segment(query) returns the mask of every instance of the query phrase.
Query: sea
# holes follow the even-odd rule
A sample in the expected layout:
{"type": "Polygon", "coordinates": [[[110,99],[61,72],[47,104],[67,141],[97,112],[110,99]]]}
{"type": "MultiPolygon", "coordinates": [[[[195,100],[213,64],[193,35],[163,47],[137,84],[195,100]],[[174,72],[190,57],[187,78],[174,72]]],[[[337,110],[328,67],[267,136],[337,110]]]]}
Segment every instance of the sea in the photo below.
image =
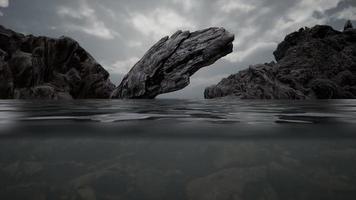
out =
{"type": "Polygon", "coordinates": [[[356,200],[356,100],[319,100],[315,101],[259,100],[224,99],[204,100],[159,99],[153,100],[85,100],[63,101],[23,100],[0,100],[0,200],[6,200],[256,200],[301,200],[305,199],[318,200],[356,200]]]}

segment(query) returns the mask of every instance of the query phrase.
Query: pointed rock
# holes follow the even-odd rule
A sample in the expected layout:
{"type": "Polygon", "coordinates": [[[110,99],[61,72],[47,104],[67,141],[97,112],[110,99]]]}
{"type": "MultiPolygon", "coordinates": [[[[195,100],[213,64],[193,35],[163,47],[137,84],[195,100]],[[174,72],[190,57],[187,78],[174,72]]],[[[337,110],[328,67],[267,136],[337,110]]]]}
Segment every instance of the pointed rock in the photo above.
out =
{"type": "Polygon", "coordinates": [[[353,26],[351,21],[349,20],[345,23],[344,27],[344,31],[348,30],[349,29],[353,29],[353,26]]]}
{"type": "Polygon", "coordinates": [[[167,93],[179,90],[189,85],[190,77],[201,68],[212,64],[222,57],[232,52],[233,46],[234,35],[222,28],[210,28],[194,32],[183,31],[178,31],[170,37],[165,37],[158,41],[130,71],[124,78],[120,85],[116,88],[112,95],[112,98],[154,98],[160,94],[167,93]]]}

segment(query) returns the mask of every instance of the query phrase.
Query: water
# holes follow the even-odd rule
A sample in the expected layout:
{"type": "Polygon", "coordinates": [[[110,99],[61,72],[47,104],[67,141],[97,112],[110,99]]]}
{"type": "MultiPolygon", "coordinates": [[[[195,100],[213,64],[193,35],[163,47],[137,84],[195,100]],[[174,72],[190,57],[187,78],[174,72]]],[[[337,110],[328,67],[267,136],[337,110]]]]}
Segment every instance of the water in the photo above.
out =
{"type": "Polygon", "coordinates": [[[0,199],[62,200],[125,199],[129,200],[162,199],[192,200],[283,199],[356,199],[356,100],[304,101],[260,101],[224,99],[217,100],[98,100],[58,102],[54,101],[0,101],[0,199]]]}

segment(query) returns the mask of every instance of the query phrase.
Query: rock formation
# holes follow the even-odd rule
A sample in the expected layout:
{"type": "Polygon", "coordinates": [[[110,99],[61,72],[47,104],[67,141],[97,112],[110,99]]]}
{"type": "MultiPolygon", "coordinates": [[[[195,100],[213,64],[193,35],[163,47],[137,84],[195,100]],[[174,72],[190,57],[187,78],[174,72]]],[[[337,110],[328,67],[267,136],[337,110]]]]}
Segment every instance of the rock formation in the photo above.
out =
{"type": "Polygon", "coordinates": [[[5,99],[58,99],[101,98],[109,98],[115,87],[109,80],[109,73],[100,65],[75,41],[66,37],[62,37],[58,39],[54,39],[46,37],[37,37],[30,35],[26,36],[22,34],[12,31],[0,26],[0,98],[5,99]]]}
{"type": "Polygon", "coordinates": [[[349,29],[353,29],[353,26],[350,20],[349,20],[345,23],[344,27],[344,31],[345,31],[349,29]]]}
{"type": "Polygon", "coordinates": [[[75,41],[66,37],[56,39],[20,34],[0,26],[0,99],[74,99],[97,98],[153,98],[160,94],[171,92],[184,88],[189,84],[189,77],[201,68],[211,64],[220,58],[232,52],[234,36],[222,28],[211,28],[191,33],[179,31],[170,37],[164,37],[148,51],[140,61],[135,65],[116,89],[109,79],[109,73],[99,64],[75,41]]]}
{"type": "Polygon", "coordinates": [[[352,25],[349,21],[345,26],[345,30],[341,32],[335,30],[331,27],[318,25],[312,28],[303,28],[287,36],[283,42],[279,44],[277,50],[273,53],[277,62],[255,65],[248,68],[226,78],[216,85],[206,89],[204,94],[205,98],[212,98],[228,96],[236,97],[244,99],[319,99],[342,98],[356,98],[356,29],[352,29],[352,25]]]}
{"type": "Polygon", "coordinates": [[[112,98],[153,98],[160,94],[171,92],[184,88],[189,84],[190,78],[193,74],[201,68],[212,64],[220,58],[232,52],[233,47],[232,43],[234,36],[222,28],[211,28],[191,33],[187,31],[183,32],[179,31],[174,34],[170,37],[164,37],[149,50],[144,56],[131,70],[124,78],[120,85],[113,92],[112,98]]]}

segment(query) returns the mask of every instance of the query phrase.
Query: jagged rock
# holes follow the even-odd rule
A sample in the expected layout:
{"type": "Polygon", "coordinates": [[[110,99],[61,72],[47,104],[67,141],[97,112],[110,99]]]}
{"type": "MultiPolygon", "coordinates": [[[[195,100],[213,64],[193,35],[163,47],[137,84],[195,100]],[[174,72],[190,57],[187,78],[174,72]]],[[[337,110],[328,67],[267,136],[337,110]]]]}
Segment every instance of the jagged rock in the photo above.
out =
{"type": "Polygon", "coordinates": [[[25,35],[12,31],[0,26],[0,98],[6,98],[10,99],[14,98],[27,99],[52,99],[109,98],[115,87],[109,80],[109,73],[95,61],[93,57],[88,53],[75,41],[67,37],[63,37],[56,39],[45,37],[37,37],[30,35],[25,35]]]}
{"type": "Polygon", "coordinates": [[[331,26],[322,26],[318,25],[312,28],[303,28],[287,36],[283,42],[279,44],[277,49],[274,54],[277,63],[273,63],[252,66],[248,69],[244,70],[225,79],[216,85],[210,87],[205,90],[205,98],[212,98],[228,96],[251,99],[312,99],[345,98],[356,98],[356,29],[349,28],[343,32],[336,31],[331,26]]]}
{"type": "Polygon", "coordinates": [[[273,68],[273,64],[263,64],[259,65],[251,66],[249,68],[227,78],[222,80],[217,86],[213,86],[206,89],[204,95],[207,98],[212,98],[228,96],[232,94],[239,97],[243,99],[253,99],[257,98],[268,99],[302,99],[304,98],[303,94],[296,90],[281,83],[274,75],[273,68]]]}
{"type": "Polygon", "coordinates": [[[7,63],[4,61],[8,54],[0,49],[0,99],[6,99],[11,98],[13,89],[13,81],[12,74],[9,68],[7,63]]]}
{"type": "Polygon", "coordinates": [[[232,43],[234,36],[222,28],[211,28],[191,33],[187,31],[183,32],[179,31],[174,34],[170,37],[164,37],[149,50],[144,56],[131,70],[124,78],[120,85],[116,88],[112,95],[112,98],[154,98],[160,94],[171,92],[184,88],[189,84],[190,78],[193,74],[201,68],[212,64],[220,58],[232,52],[233,47],[232,43]]]}
{"type": "Polygon", "coordinates": [[[345,23],[344,27],[344,31],[349,29],[353,29],[353,26],[350,20],[349,20],[345,23]]]}

